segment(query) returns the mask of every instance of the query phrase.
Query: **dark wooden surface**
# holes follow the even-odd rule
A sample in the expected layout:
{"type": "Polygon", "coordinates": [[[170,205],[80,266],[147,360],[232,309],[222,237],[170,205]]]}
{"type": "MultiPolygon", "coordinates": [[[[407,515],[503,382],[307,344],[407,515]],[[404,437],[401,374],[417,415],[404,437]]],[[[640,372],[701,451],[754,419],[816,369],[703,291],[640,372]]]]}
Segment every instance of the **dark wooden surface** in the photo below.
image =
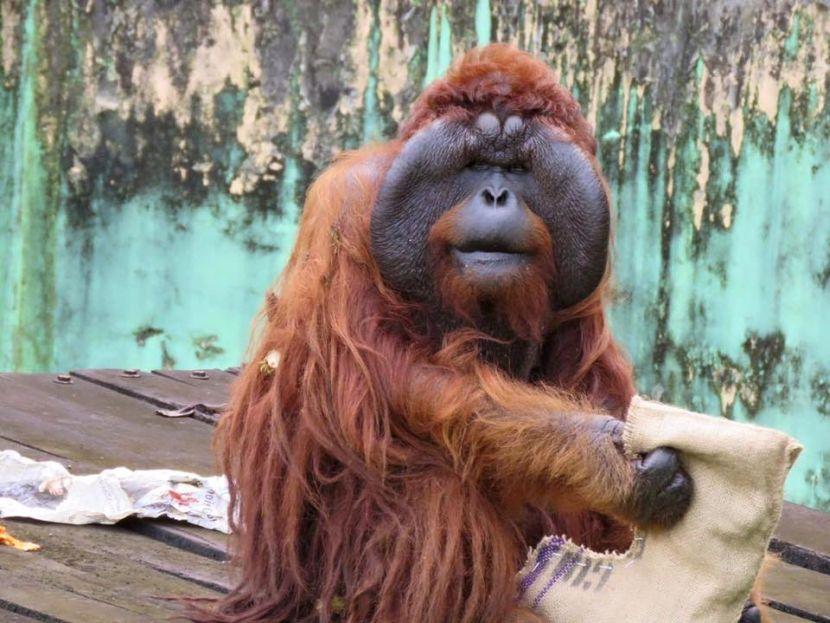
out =
{"type": "MultiPolygon", "coordinates": [[[[99,623],[164,621],[177,612],[178,605],[168,597],[211,597],[225,591],[233,578],[225,558],[227,538],[218,533],[171,521],[126,520],[117,526],[67,526],[8,519],[2,521],[15,536],[41,544],[39,552],[22,552],[0,546],[0,623],[99,623]]],[[[120,370],[83,370],[72,373],[72,384],[57,384],[53,375],[0,374],[0,449],[13,449],[30,458],[56,460],[80,475],[122,465],[134,468],[178,468],[206,475],[217,472],[210,447],[212,431],[210,411],[225,402],[235,372],[209,369],[203,375],[185,371],[141,371],[137,377],[120,370]],[[157,409],[179,409],[198,404],[209,408],[196,417],[166,418],[155,414],[157,409]]],[[[830,515],[788,504],[771,548],[781,560],[768,575],[764,596],[778,610],[775,620],[781,623],[811,622],[830,623],[830,515]]]]}
{"type": "MultiPolygon", "coordinates": [[[[39,552],[20,552],[6,547],[0,548],[0,621],[39,621],[76,623],[107,623],[163,621],[177,612],[178,604],[166,598],[181,596],[200,597],[217,596],[230,584],[226,555],[227,537],[219,533],[172,521],[126,521],[116,526],[66,526],[7,519],[2,521],[14,536],[41,544],[39,552]]],[[[72,384],[57,384],[53,375],[0,374],[0,449],[13,449],[30,458],[57,460],[79,475],[121,465],[133,468],[177,468],[206,475],[218,473],[211,450],[212,425],[192,418],[165,418],[155,414],[157,408],[179,408],[194,403],[218,404],[225,401],[232,375],[218,370],[207,371],[207,380],[191,379],[188,372],[140,373],[139,378],[121,377],[121,370],[101,370],[73,373],[72,384]]]]}

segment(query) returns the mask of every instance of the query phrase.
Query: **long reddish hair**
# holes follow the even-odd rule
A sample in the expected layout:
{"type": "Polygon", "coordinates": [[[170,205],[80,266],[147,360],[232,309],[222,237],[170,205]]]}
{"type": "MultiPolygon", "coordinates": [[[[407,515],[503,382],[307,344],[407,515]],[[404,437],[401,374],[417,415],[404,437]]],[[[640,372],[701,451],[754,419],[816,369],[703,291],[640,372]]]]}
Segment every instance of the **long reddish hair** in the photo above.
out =
{"type": "MultiPolygon", "coordinates": [[[[193,617],[201,621],[398,621],[401,612],[422,612],[421,622],[501,621],[513,596],[513,579],[527,550],[521,525],[503,513],[487,491],[455,476],[465,465],[458,460],[476,450],[462,447],[464,438],[437,439],[423,433],[441,413],[419,412],[419,404],[402,404],[398,388],[409,384],[420,360],[477,375],[493,394],[502,393],[506,402],[522,400],[521,387],[476,358],[476,332],[458,332],[436,347],[412,319],[430,311],[401,298],[383,283],[370,249],[370,217],[381,178],[407,138],[436,116],[464,114],[490,103],[545,117],[568,133],[593,159],[595,142],[574,100],[554,81],[546,65],[509,47],[495,45],[469,53],[444,79],[436,81],[418,100],[397,141],[341,155],[309,188],[294,251],[263,314],[263,324],[218,431],[222,465],[230,480],[234,557],[241,575],[235,589],[211,610],[193,617]],[[274,371],[258,365],[273,351],[279,352],[280,364],[274,371]]],[[[632,370],[609,333],[604,312],[607,276],[593,294],[577,306],[559,313],[543,347],[545,383],[621,416],[633,394],[632,370]]],[[[448,391],[443,409],[452,410],[471,398],[448,391]]],[[[572,523],[576,532],[594,520],[572,523]]]]}

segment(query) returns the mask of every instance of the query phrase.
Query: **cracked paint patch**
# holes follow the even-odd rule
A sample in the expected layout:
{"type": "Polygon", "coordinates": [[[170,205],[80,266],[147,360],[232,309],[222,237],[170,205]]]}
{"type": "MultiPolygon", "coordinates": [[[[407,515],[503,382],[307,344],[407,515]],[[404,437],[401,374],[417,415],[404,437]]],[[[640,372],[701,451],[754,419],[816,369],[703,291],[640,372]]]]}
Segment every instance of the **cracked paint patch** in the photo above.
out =
{"type": "Polygon", "coordinates": [[[149,325],[143,325],[135,330],[133,333],[136,343],[140,347],[144,347],[148,340],[164,333],[163,329],[149,325]]]}
{"type": "Polygon", "coordinates": [[[208,335],[197,336],[192,338],[192,343],[195,349],[195,355],[198,360],[202,361],[218,357],[225,352],[223,348],[218,345],[219,336],[212,334],[208,335]]]}

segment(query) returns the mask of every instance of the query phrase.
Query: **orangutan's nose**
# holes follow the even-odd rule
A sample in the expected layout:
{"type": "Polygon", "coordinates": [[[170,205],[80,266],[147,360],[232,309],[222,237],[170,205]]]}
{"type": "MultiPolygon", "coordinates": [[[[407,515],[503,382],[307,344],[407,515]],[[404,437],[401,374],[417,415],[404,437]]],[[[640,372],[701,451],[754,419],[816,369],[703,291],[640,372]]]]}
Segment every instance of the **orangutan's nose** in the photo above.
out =
{"type": "Polygon", "coordinates": [[[491,207],[506,207],[511,200],[516,201],[512,194],[507,188],[490,186],[483,189],[480,195],[483,200],[485,205],[491,207]]]}

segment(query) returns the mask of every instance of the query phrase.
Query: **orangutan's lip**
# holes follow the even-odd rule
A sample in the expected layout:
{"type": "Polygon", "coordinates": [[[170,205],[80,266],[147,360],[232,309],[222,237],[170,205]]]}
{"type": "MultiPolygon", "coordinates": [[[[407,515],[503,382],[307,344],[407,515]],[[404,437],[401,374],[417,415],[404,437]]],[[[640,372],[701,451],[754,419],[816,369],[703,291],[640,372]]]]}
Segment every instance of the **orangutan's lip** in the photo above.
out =
{"type": "Polygon", "coordinates": [[[527,253],[520,252],[493,250],[462,250],[454,247],[453,254],[462,266],[471,268],[487,266],[506,268],[514,267],[518,268],[528,263],[530,258],[527,253]]]}
{"type": "Polygon", "coordinates": [[[500,256],[531,256],[526,240],[529,235],[517,235],[509,237],[504,236],[497,232],[489,234],[485,232],[485,234],[471,237],[455,242],[452,246],[453,251],[458,255],[462,256],[496,259],[500,256]]]}

